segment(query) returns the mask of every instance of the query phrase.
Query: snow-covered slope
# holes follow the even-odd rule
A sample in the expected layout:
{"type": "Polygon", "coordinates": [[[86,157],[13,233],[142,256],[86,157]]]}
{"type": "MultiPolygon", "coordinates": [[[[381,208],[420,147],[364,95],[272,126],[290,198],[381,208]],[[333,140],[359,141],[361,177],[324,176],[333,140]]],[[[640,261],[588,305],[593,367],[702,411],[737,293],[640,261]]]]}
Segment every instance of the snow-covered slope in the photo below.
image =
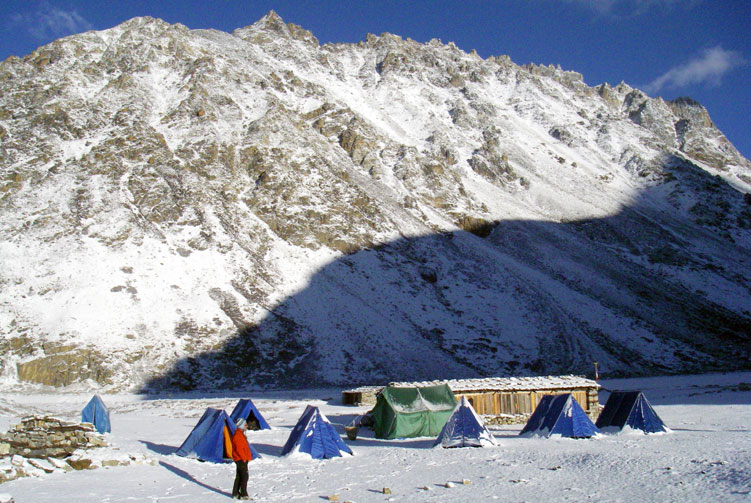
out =
{"type": "Polygon", "coordinates": [[[271,14],[229,35],[139,17],[109,30],[72,36],[0,64],[0,349],[4,384],[134,388],[374,382],[490,375],[588,372],[594,359],[605,374],[620,375],[748,367],[751,324],[751,166],[715,128],[702,106],[687,98],[666,102],[625,85],[588,87],[579,74],[551,67],[519,67],[503,56],[485,59],[434,40],[424,45],[389,34],[370,35],[360,44],[319,45],[312,34],[271,14]]]}
{"type": "MultiPolygon", "coordinates": [[[[607,434],[588,439],[550,438],[526,438],[518,435],[523,425],[489,426],[497,445],[480,448],[431,448],[435,439],[428,437],[390,440],[376,439],[371,428],[360,428],[357,440],[347,440],[343,428],[368,409],[339,404],[338,389],[253,392],[252,399],[273,429],[247,432],[247,437],[261,457],[249,463],[249,493],[255,502],[334,501],[365,503],[391,501],[429,502],[506,501],[571,501],[724,503],[747,502],[751,493],[751,438],[747,422],[751,409],[751,372],[694,376],[678,376],[600,381],[607,389],[642,390],[672,433],[645,435],[635,431],[607,434]],[[323,460],[279,455],[306,405],[317,406],[326,414],[355,455],[323,460]],[[385,487],[391,489],[391,495],[382,494],[385,487]]],[[[0,458],[0,475],[22,471],[32,475],[0,484],[0,495],[7,494],[17,503],[74,501],[83,503],[175,501],[228,502],[236,468],[231,464],[215,464],[175,455],[208,406],[231,412],[242,394],[193,392],[172,397],[148,398],[131,394],[107,394],[103,398],[110,411],[112,433],[105,436],[110,447],[73,454],[91,460],[96,469],[46,474],[23,457],[0,458]],[[126,466],[108,466],[114,459],[126,466]]],[[[80,421],[80,412],[92,395],[81,393],[0,393],[0,433],[30,414],[48,414],[71,421],[80,421]]],[[[51,469],[48,460],[36,459],[37,465],[51,469]]],[[[607,401],[607,392],[601,390],[600,403],[607,401]]]]}

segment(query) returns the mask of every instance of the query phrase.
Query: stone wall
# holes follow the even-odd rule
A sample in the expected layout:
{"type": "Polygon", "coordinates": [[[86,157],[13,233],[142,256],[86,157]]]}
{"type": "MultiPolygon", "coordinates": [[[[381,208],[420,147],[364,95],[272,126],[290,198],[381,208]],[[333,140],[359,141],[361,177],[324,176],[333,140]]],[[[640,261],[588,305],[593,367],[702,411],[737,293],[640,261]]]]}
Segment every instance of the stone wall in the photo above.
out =
{"type": "Polygon", "coordinates": [[[116,447],[108,446],[103,437],[95,431],[93,425],[86,423],[74,423],[48,416],[30,416],[22,419],[21,423],[12,427],[6,434],[0,434],[0,484],[17,478],[33,476],[40,477],[51,473],[114,467],[134,464],[155,464],[156,460],[148,458],[141,454],[135,455],[122,452],[116,447]]]}
{"type": "MultiPolygon", "coordinates": [[[[533,414],[503,414],[499,415],[481,415],[482,418],[485,425],[503,425],[526,424],[531,416],[533,414]]],[[[592,422],[596,422],[597,419],[603,407],[596,402],[591,405],[591,409],[585,412],[592,422]]]]}
{"type": "Polygon", "coordinates": [[[500,415],[482,415],[481,418],[486,426],[495,425],[504,425],[525,424],[528,420],[531,414],[502,414],[500,415]]]}
{"type": "Polygon", "coordinates": [[[21,423],[14,426],[5,434],[0,435],[0,456],[8,456],[18,455],[27,458],[63,458],[71,455],[78,449],[87,449],[107,446],[102,436],[96,432],[92,424],[84,423],[73,423],[49,416],[30,416],[22,419],[21,423]]]}

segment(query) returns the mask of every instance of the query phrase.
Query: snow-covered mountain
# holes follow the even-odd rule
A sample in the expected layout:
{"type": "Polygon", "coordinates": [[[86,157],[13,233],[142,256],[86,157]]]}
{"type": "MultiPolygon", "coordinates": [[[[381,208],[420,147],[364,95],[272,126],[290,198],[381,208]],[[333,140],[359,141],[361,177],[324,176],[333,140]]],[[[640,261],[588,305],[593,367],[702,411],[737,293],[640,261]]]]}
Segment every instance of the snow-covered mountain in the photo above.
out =
{"type": "Polygon", "coordinates": [[[137,388],[382,383],[386,381],[514,374],[589,373],[595,360],[606,375],[630,375],[749,368],[751,347],[751,166],[715,127],[703,107],[689,98],[666,102],[625,85],[588,87],[579,74],[552,67],[518,66],[505,56],[484,59],[437,40],[422,44],[390,34],[370,35],[362,43],[319,45],[313,34],[270,13],[253,25],[228,34],[138,17],[111,29],[68,37],[0,64],[0,368],[4,385],[90,386],[113,389],[137,388]]]}

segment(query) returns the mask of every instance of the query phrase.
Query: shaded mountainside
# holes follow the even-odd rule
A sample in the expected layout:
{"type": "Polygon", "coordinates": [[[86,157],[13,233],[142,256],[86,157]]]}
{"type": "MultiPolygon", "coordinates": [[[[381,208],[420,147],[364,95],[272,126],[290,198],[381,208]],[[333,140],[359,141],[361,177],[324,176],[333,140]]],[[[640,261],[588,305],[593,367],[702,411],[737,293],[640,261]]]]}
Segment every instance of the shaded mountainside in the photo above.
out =
{"type": "Polygon", "coordinates": [[[313,382],[348,383],[383,383],[398,379],[419,380],[447,377],[573,373],[590,374],[594,360],[611,376],[714,371],[747,367],[751,349],[749,254],[737,255],[737,247],[706,235],[686,235],[678,225],[654,224],[653,193],[646,193],[636,204],[611,217],[561,223],[513,220],[498,222],[484,239],[465,230],[399,240],[344,256],[318,270],[304,289],[281,302],[259,323],[246,327],[219,349],[183,358],[171,371],[150,381],[145,389],[178,388],[191,389],[210,382],[226,388],[249,384],[303,386],[313,382]]]}
{"type": "Polygon", "coordinates": [[[244,385],[290,386],[492,375],[588,372],[594,359],[611,376],[747,368],[751,322],[751,165],[733,148],[695,100],[656,100],[625,84],[587,87],[581,75],[552,67],[518,66],[503,56],[484,59],[435,40],[422,44],[390,34],[370,35],[361,44],[319,44],[312,34],[272,14],[229,35],[139,17],[109,30],[72,36],[0,64],[0,346],[2,379],[8,386],[38,384],[108,388],[201,388],[244,385]]]}

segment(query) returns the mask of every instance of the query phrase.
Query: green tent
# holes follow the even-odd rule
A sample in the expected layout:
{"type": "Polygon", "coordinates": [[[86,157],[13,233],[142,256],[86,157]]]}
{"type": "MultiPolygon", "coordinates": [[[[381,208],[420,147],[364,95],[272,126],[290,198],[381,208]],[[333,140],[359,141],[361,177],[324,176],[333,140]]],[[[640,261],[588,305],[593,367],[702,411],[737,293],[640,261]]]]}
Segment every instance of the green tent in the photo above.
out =
{"type": "Polygon", "coordinates": [[[372,411],[376,438],[388,439],[414,437],[436,437],[456,407],[456,400],[452,391],[447,384],[425,387],[385,387],[378,396],[376,405],[372,411]]]}

